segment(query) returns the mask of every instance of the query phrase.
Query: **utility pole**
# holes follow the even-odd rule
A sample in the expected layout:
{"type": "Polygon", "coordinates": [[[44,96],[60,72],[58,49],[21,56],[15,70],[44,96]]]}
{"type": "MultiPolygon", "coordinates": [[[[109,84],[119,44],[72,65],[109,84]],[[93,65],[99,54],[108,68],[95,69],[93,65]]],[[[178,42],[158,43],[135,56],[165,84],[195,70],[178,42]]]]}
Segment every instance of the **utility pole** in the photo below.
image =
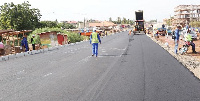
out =
{"type": "Polygon", "coordinates": [[[190,14],[190,22],[194,21],[193,20],[193,5],[191,3],[190,14]]]}
{"type": "Polygon", "coordinates": [[[85,27],[85,16],[84,18],[84,29],[85,27]]]}
{"type": "Polygon", "coordinates": [[[103,22],[103,32],[104,30],[104,20],[103,22]]]}

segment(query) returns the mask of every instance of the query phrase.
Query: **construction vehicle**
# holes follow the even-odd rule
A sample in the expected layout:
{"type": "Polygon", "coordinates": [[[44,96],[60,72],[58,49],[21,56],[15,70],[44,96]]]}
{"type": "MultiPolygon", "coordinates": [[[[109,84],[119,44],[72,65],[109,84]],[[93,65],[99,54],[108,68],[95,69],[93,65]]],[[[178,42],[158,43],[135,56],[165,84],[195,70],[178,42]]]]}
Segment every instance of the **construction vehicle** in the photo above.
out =
{"type": "Polygon", "coordinates": [[[135,11],[136,20],[135,21],[135,31],[144,31],[144,25],[143,12],[142,10],[137,10],[139,11],[135,11]]]}

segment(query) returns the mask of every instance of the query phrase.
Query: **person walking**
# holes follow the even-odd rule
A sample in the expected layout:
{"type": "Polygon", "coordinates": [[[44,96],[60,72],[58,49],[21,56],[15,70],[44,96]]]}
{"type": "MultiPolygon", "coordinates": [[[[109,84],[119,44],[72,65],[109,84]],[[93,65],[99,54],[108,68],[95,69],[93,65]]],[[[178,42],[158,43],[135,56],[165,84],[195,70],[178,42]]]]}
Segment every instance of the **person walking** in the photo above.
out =
{"type": "Polygon", "coordinates": [[[25,48],[25,52],[29,51],[28,43],[27,38],[27,36],[25,35],[22,40],[21,42],[21,46],[22,46],[24,50],[25,48]]]}
{"type": "Polygon", "coordinates": [[[101,40],[99,34],[97,33],[95,27],[93,30],[93,33],[91,33],[90,38],[90,45],[92,42],[92,53],[93,51],[92,56],[94,56],[94,54],[97,58],[98,54],[98,43],[102,44],[101,43],[101,40]]]}
{"type": "Polygon", "coordinates": [[[36,44],[35,39],[35,35],[32,35],[31,41],[33,50],[35,50],[35,42],[36,44]]]}
{"type": "Polygon", "coordinates": [[[129,35],[131,35],[132,31],[131,29],[129,32],[129,35]]]}
{"type": "Polygon", "coordinates": [[[174,51],[176,55],[178,51],[178,49],[179,40],[180,34],[179,33],[181,29],[181,26],[177,26],[177,30],[176,28],[174,35],[175,33],[175,39],[174,37],[175,41],[175,46],[174,51]]]}

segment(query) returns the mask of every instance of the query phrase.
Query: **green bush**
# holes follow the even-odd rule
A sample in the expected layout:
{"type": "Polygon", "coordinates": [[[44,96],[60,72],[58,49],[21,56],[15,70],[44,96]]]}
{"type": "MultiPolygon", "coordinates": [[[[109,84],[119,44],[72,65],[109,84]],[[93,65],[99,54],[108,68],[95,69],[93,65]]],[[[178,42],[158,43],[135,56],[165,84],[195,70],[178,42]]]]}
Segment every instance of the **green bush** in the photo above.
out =
{"type": "Polygon", "coordinates": [[[81,34],[75,33],[67,33],[68,37],[68,41],[69,39],[71,43],[79,42],[83,40],[83,37],[79,35],[81,34]]]}

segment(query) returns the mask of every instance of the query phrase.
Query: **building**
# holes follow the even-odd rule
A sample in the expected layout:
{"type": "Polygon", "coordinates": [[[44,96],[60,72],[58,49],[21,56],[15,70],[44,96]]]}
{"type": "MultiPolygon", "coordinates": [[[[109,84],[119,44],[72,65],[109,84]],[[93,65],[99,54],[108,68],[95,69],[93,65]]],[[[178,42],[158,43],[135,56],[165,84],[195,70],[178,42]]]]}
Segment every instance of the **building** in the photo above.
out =
{"type": "Polygon", "coordinates": [[[174,14],[175,12],[174,18],[173,25],[182,25],[184,27],[185,25],[189,25],[190,22],[195,21],[200,21],[200,5],[180,5],[174,8],[174,14]]]}
{"type": "Polygon", "coordinates": [[[61,21],[61,22],[73,25],[74,26],[77,28],[79,23],[76,21],[61,21]]]}
{"type": "Polygon", "coordinates": [[[101,21],[103,22],[90,23],[89,22],[89,27],[92,27],[103,28],[101,29],[105,28],[114,27],[116,25],[112,22],[106,21],[101,21]]]}
{"type": "Polygon", "coordinates": [[[169,19],[165,18],[167,19],[163,19],[163,24],[169,26],[176,26],[178,24],[175,24],[175,20],[174,17],[170,17],[169,19]]]}

